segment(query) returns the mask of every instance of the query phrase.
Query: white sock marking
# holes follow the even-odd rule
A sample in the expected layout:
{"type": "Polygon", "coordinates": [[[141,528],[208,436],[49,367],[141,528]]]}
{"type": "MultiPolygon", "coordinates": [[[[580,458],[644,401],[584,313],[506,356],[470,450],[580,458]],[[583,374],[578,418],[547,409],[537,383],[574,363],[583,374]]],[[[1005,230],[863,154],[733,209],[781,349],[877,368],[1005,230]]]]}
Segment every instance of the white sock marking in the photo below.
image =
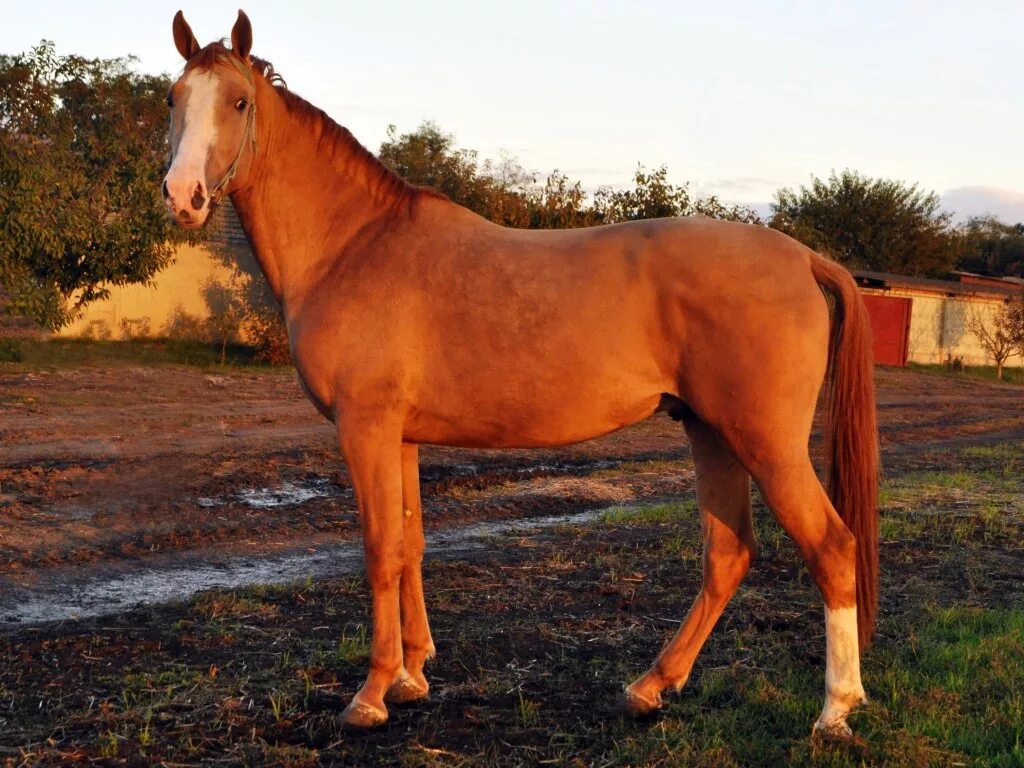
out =
{"type": "Polygon", "coordinates": [[[853,707],[865,699],[860,673],[859,651],[856,607],[850,607],[831,610],[825,606],[826,641],[826,698],[824,708],[818,723],[818,727],[845,726],[845,716],[853,707]]]}

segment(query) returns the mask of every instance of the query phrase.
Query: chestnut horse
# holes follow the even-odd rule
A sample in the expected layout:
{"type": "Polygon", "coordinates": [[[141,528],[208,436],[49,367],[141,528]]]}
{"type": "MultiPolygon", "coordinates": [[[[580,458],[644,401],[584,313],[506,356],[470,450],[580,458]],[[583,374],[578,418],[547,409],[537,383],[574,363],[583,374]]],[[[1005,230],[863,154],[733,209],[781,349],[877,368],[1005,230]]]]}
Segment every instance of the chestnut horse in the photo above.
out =
{"type": "Polygon", "coordinates": [[[750,477],[808,564],[825,602],[826,701],[815,731],[847,736],[846,714],[864,698],[858,659],[873,633],[877,579],[877,449],[869,320],[853,280],[847,271],[773,229],[702,218],[663,219],[565,231],[526,231],[497,226],[436,193],[411,186],[392,173],[328,116],[288,90],[268,62],[251,56],[252,26],[241,11],[226,44],[199,45],[180,11],[173,21],[174,42],[187,64],[169,93],[171,164],[162,189],[169,212],[183,227],[201,227],[223,194],[230,195],[260,266],[283,309],[298,377],[311,400],[336,427],[358,501],[372,604],[372,649],[368,677],[343,714],[345,725],[369,727],[387,720],[386,704],[421,700],[429,691],[422,667],[434,652],[424,601],[421,568],[424,547],[417,454],[420,443],[483,448],[560,446],[603,435],[663,411],[682,421],[691,443],[705,543],[702,588],[684,622],[649,670],[625,689],[624,704],[637,716],[659,709],[663,690],[682,686],[704,641],[748,569],[753,553],[750,477]],[[829,494],[825,493],[809,459],[808,445],[819,389],[829,378],[826,424],[829,494]]]}

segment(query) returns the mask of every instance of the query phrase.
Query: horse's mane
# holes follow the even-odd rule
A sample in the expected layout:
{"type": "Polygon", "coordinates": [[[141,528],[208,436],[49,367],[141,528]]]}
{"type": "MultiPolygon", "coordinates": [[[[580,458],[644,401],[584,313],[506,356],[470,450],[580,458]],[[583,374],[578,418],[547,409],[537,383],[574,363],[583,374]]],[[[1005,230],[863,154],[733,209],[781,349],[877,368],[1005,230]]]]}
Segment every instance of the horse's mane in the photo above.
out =
{"type": "MultiPolygon", "coordinates": [[[[386,165],[375,155],[360,143],[348,129],[340,125],[322,110],[288,89],[287,83],[270,62],[255,56],[249,56],[253,73],[267,81],[281,97],[289,113],[301,122],[320,129],[319,145],[328,153],[339,154],[347,159],[350,170],[359,171],[365,181],[372,196],[379,202],[387,204],[407,204],[411,210],[417,199],[424,196],[448,199],[445,195],[433,189],[411,184],[386,165]]],[[[213,68],[220,56],[236,56],[223,40],[206,45],[186,63],[186,70],[208,70],[213,68]]]]}

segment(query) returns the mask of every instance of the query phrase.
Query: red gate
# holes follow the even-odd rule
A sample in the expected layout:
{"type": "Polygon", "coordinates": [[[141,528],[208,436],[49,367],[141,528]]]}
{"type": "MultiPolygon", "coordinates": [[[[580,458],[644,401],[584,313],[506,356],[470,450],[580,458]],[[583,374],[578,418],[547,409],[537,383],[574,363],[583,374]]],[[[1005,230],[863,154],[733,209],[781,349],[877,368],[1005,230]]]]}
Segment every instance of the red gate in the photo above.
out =
{"type": "Polygon", "coordinates": [[[862,294],[871,322],[874,342],[873,347],[875,364],[905,367],[907,360],[912,300],[909,298],[862,294]]]}

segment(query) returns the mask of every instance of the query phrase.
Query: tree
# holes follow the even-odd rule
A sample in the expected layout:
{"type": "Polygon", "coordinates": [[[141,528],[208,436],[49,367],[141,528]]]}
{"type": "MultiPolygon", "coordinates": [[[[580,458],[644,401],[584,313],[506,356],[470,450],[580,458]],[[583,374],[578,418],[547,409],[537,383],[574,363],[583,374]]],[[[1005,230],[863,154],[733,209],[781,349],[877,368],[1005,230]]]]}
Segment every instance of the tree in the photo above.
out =
{"type": "Polygon", "coordinates": [[[228,344],[239,340],[239,336],[247,311],[245,284],[247,282],[241,272],[235,270],[225,282],[208,276],[203,286],[203,295],[210,313],[207,319],[210,336],[220,344],[220,364],[225,365],[228,344]]]}
{"type": "Polygon", "coordinates": [[[1007,224],[992,216],[970,218],[963,227],[959,260],[957,266],[961,270],[995,276],[1013,276],[1024,277],[1024,223],[1007,224]]]}
{"type": "Polygon", "coordinates": [[[605,187],[598,190],[594,204],[601,220],[608,223],[657,218],[698,215],[750,223],[762,223],[754,211],[743,206],[722,204],[716,197],[694,199],[690,193],[688,184],[674,185],[668,181],[668,167],[663,165],[649,173],[640,165],[634,174],[634,187],[621,190],[605,187]]]}
{"type": "Polygon", "coordinates": [[[941,211],[938,195],[898,181],[865,177],[854,171],[846,170],[837,175],[834,171],[826,181],[812,176],[810,187],[780,189],[776,194],[770,226],[785,232],[818,251],[828,254],[849,267],[922,276],[942,276],[952,268],[956,261],[958,238],[951,224],[951,214],[941,211]]]}
{"type": "Polygon", "coordinates": [[[482,178],[476,151],[456,149],[453,135],[442,132],[433,122],[423,122],[416,131],[400,135],[394,125],[388,126],[387,137],[379,149],[379,159],[393,170],[412,184],[429,187],[442,193],[455,202],[490,218],[491,206],[489,184],[482,178]]]}
{"type": "Polygon", "coordinates": [[[171,260],[174,242],[184,237],[167,218],[160,194],[160,181],[167,158],[166,137],[167,111],[164,102],[170,83],[166,76],[137,75],[130,70],[132,58],[98,59],[56,55],[52,42],[44,41],[28,53],[0,56],[0,285],[12,295],[8,311],[28,315],[52,329],[68,323],[84,305],[108,295],[107,286],[146,281],[171,260]]]}
{"type": "Polygon", "coordinates": [[[569,228],[642,219],[700,214],[716,218],[761,223],[756,213],[746,207],[722,204],[717,198],[692,198],[687,183],[677,187],[669,182],[667,168],[663,166],[649,172],[638,166],[632,188],[620,190],[604,186],[590,199],[582,185],[556,170],[539,185],[536,175],[525,170],[514,157],[505,155],[497,162],[479,160],[477,152],[456,148],[453,135],[442,132],[434,123],[425,122],[413,133],[399,134],[393,125],[379,151],[380,160],[412,183],[431,187],[442,192],[452,200],[499,224],[523,228],[569,228]]]}
{"type": "Polygon", "coordinates": [[[983,348],[993,359],[996,365],[997,379],[1002,380],[1005,363],[1011,356],[1018,355],[1024,358],[1024,292],[1020,297],[1015,297],[1000,306],[987,321],[974,309],[966,316],[965,324],[969,332],[976,337],[983,348]]]}

